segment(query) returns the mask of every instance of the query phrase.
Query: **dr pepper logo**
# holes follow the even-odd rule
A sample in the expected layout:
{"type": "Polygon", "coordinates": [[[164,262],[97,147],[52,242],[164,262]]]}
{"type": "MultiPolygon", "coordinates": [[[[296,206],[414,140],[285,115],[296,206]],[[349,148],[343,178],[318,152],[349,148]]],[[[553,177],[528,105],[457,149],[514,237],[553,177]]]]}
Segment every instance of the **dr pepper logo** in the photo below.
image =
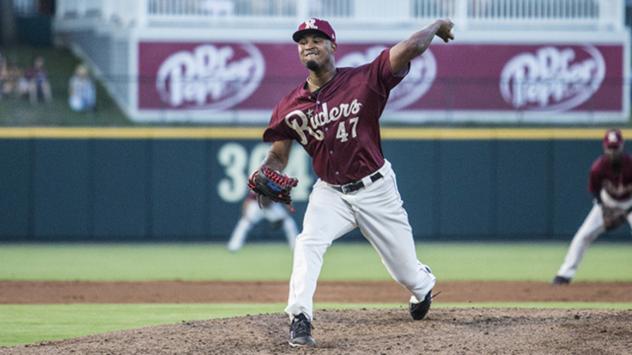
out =
{"type": "Polygon", "coordinates": [[[180,51],[173,54],[166,59],[159,68],[156,80],[156,88],[162,101],[173,107],[185,107],[215,110],[221,110],[229,108],[248,98],[259,86],[264,74],[265,63],[263,57],[257,48],[251,44],[229,45],[208,45],[199,45],[191,51],[180,51]]]}
{"type": "MultiPolygon", "coordinates": [[[[435,57],[429,49],[423,56],[416,57],[411,63],[410,70],[406,76],[390,93],[387,110],[399,110],[419,100],[430,88],[436,76],[437,68],[435,57]]],[[[380,46],[375,46],[367,49],[363,52],[353,52],[346,55],[338,61],[339,66],[344,67],[356,67],[370,62],[376,58],[386,47],[380,46]]]]}
{"type": "Polygon", "coordinates": [[[593,46],[576,46],[563,48],[550,46],[537,49],[534,53],[528,52],[519,54],[508,61],[502,71],[500,81],[500,89],[503,99],[517,109],[532,111],[555,111],[559,112],[571,110],[585,102],[598,90],[604,78],[606,68],[601,53],[593,46]]]}

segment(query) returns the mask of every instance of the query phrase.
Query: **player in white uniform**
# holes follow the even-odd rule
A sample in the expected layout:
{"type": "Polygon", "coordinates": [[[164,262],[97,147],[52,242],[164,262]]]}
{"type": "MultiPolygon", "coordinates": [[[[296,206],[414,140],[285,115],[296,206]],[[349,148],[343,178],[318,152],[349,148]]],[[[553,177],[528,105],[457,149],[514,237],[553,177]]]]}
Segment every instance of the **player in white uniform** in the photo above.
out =
{"type": "Polygon", "coordinates": [[[297,226],[294,220],[289,213],[288,209],[283,204],[271,202],[266,202],[267,205],[260,206],[253,195],[249,194],[244,201],[242,208],[242,215],[232,232],[231,237],[227,245],[227,249],[232,252],[235,252],[242,248],[246,240],[249,231],[258,223],[264,219],[273,224],[277,224],[281,223],[290,249],[294,248],[295,239],[298,234],[297,226]]]}
{"type": "Polygon", "coordinates": [[[379,120],[391,91],[408,73],[410,61],[424,52],[436,35],[447,42],[453,39],[451,20],[440,20],[384,51],[371,63],[355,68],[336,68],[334,55],[337,46],[335,33],[329,22],[319,19],[311,19],[299,25],[292,38],[298,43],[299,59],[309,72],[307,79],[280,101],[273,111],[270,123],[263,136],[264,141],[273,143],[262,169],[283,170],[287,163],[292,142],[297,140],[312,158],[313,168],[319,178],[313,188],[304,218],[303,229],[295,245],[287,312],[291,320],[289,344],[293,346],[316,345],[311,333],[313,314],[313,299],[325,252],[334,241],[357,227],[377,251],[391,276],[411,293],[410,314],[416,320],[424,318],[430,307],[435,277],[427,266],[418,261],[411,227],[398,190],[395,173],[382,153],[379,120]]]}
{"type": "Polygon", "coordinates": [[[626,221],[632,226],[632,216],[630,212],[632,208],[632,157],[623,151],[624,143],[621,131],[617,129],[609,129],[605,134],[603,141],[604,154],[597,159],[593,164],[590,171],[589,190],[594,195],[594,204],[591,210],[572,240],[565,259],[552,283],[558,285],[570,283],[575,274],[584,254],[592,242],[605,232],[613,229],[626,221]]]}

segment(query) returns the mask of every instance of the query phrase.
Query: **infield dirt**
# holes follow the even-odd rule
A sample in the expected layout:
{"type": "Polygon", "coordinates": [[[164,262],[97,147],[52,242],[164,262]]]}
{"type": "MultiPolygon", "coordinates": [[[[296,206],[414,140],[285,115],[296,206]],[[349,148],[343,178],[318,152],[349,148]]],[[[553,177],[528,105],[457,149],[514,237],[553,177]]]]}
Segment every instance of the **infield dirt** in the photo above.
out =
{"type": "MultiPolygon", "coordinates": [[[[179,353],[202,354],[427,354],[432,353],[461,354],[483,353],[542,354],[629,354],[632,347],[632,311],[598,310],[468,308],[433,308],[424,321],[412,321],[406,308],[407,292],[393,282],[320,282],[315,299],[317,309],[318,302],[401,303],[400,309],[366,310],[316,310],[313,333],[318,343],[316,348],[296,350],[287,346],[288,318],[282,313],[200,321],[184,321],[179,324],[159,326],[0,349],[0,354],[168,354],[179,353]]],[[[0,303],[184,303],[243,302],[253,303],[284,302],[287,294],[286,282],[132,282],[20,282],[0,282],[0,303]]],[[[632,302],[632,283],[577,283],[567,286],[553,286],[540,282],[442,282],[434,289],[442,293],[434,300],[437,305],[443,302],[553,302],[632,302]]]]}

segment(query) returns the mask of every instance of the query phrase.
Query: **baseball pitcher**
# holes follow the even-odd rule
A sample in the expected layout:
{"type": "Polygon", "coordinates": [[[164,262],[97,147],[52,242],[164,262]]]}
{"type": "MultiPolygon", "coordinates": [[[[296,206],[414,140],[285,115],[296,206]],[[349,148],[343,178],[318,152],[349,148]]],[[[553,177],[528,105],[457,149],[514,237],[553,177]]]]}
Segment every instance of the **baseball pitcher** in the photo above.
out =
{"type": "Polygon", "coordinates": [[[377,251],[391,276],[411,292],[410,313],[415,320],[423,319],[429,310],[436,280],[429,267],[418,261],[411,227],[397,187],[396,177],[390,163],[384,158],[381,143],[379,119],[386,105],[390,92],[408,73],[411,60],[420,55],[429,47],[433,38],[437,36],[447,43],[454,38],[452,32],[453,23],[448,20],[438,20],[390,48],[384,50],[370,63],[354,68],[336,68],[334,56],[337,48],[337,35],[328,21],[312,18],[299,25],[292,38],[298,45],[298,58],[308,71],[308,77],[276,105],[269,124],[263,135],[263,140],[273,144],[260,170],[254,173],[250,182],[251,188],[265,198],[287,202],[293,181],[281,173],[288,161],[292,141],[298,141],[312,158],[313,168],[319,178],[313,186],[304,218],[303,229],[297,238],[293,256],[293,269],[290,281],[287,311],[291,321],[289,345],[294,346],[314,346],[315,341],[311,334],[313,314],[313,299],[325,252],[333,241],[357,227],[377,251]]]}

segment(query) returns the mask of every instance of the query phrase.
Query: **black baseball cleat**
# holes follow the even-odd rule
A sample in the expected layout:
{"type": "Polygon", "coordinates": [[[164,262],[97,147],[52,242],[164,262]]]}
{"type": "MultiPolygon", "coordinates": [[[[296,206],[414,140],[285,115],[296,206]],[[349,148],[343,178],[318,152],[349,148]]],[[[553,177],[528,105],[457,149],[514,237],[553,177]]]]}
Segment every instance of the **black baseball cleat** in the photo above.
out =
{"type": "Polygon", "coordinates": [[[289,345],[293,347],[310,346],[315,346],[316,344],[315,339],[311,336],[311,332],[312,326],[310,320],[303,313],[298,315],[294,316],[290,328],[290,334],[289,345]]]}
{"type": "Polygon", "coordinates": [[[427,314],[430,308],[432,301],[432,289],[426,295],[422,302],[414,302],[418,299],[414,298],[411,298],[410,306],[409,310],[410,310],[411,317],[415,320],[422,320],[427,314]]]}
{"type": "Polygon", "coordinates": [[[554,285],[565,285],[570,284],[571,280],[571,278],[569,278],[561,276],[555,276],[551,283],[554,285]]]}

